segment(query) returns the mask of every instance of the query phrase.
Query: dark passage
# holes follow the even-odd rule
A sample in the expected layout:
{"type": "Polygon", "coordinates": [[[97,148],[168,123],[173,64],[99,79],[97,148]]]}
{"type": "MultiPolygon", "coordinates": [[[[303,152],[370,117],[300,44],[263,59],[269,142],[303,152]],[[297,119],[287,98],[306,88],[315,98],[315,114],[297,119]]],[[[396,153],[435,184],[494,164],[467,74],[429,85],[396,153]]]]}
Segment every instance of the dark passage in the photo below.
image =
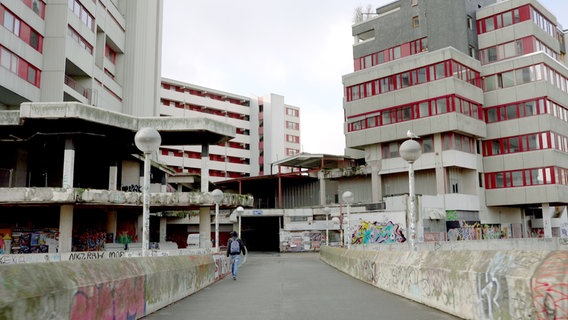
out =
{"type": "Polygon", "coordinates": [[[243,217],[241,229],[241,237],[247,247],[247,251],[268,252],[279,252],[279,221],[280,217],[243,217]]]}

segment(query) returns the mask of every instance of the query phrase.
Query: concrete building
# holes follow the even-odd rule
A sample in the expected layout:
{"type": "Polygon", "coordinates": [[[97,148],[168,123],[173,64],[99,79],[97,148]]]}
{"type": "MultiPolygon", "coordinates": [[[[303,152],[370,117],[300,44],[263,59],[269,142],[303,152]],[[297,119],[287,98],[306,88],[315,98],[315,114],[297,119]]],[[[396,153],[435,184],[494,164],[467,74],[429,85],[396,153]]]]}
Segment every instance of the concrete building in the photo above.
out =
{"type": "Polygon", "coordinates": [[[378,8],[376,17],[354,24],[352,30],[355,41],[353,46],[354,72],[343,76],[345,91],[344,107],[347,154],[363,157],[373,173],[364,183],[372,191],[371,198],[375,202],[409,192],[407,165],[399,155],[399,148],[409,130],[419,135],[423,153],[415,163],[416,193],[420,195],[420,208],[425,240],[434,240],[447,230],[449,238],[478,239],[481,235],[468,233],[476,225],[489,225],[508,237],[527,237],[542,232],[545,236],[558,235],[562,223],[566,222],[566,205],[568,201],[568,123],[568,70],[566,66],[565,43],[566,35],[552,13],[535,0],[513,0],[505,1],[483,0],[470,1],[400,0],[378,8]]]}
{"type": "Polygon", "coordinates": [[[300,108],[285,104],[283,96],[275,94],[258,97],[248,97],[169,79],[161,78],[160,116],[195,117],[204,117],[229,124],[237,128],[235,138],[221,145],[211,146],[209,150],[209,172],[205,173],[201,171],[200,155],[202,154],[202,146],[172,146],[161,149],[159,159],[177,172],[197,176],[208,174],[212,182],[273,173],[277,170],[270,165],[278,160],[300,153],[300,108]]]}
{"type": "MultiPolygon", "coordinates": [[[[82,0],[57,0],[48,2],[41,0],[9,0],[0,2],[0,149],[2,153],[0,160],[0,232],[3,238],[12,241],[11,250],[15,253],[45,252],[59,247],[59,252],[99,250],[104,242],[140,241],[143,227],[140,189],[143,173],[141,162],[144,158],[134,144],[134,134],[143,127],[155,127],[160,133],[163,145],[219,145],[235,137],[235,126],[203,117],[185,118],[160,116],[160,81],[162,1],[82,0]]],[[[202,188],[193,193],[166,194],[167,177],[176,173],[155,161],[151,174],[152,192],[156,194],[151,201],[153,213],[180,210],[198,210],[208,223],[212,201],[208,193],[208,179],[202,179],[202,188]]],[[[150,239],[156,242],[165,242],[166,218],[155,217],[150,239]]],[[[253,198],[225,195],[223,206],[251,205],[253,198]]],[[[205,244],[210,238],[210,223],[199,228],[205,244]]],[[[206,171],[208,162],[206,157],[202,164],[206,171]]]]}

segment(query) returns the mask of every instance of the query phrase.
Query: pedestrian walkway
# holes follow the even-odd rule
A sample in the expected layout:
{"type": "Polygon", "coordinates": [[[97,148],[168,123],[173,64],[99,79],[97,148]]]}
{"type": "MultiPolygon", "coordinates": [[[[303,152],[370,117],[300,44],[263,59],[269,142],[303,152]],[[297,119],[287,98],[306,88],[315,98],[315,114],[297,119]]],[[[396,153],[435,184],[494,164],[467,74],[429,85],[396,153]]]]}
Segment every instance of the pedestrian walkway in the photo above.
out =
{"type": "Polygon", "coordinates": [[[441,320],[458,318],[379,289],[349,276],[320,261],[317,253],[268,253],[264,254],[252,253],[247,258],[247,262],[239,270],[239,278],[235,281],[229,276],[191,296],[179,301],[144,318],[146,320],[166,319],[171,320],[181,319],[218,320],[224,319],[239,320],[293,320],[336,319],[441,320]]]}

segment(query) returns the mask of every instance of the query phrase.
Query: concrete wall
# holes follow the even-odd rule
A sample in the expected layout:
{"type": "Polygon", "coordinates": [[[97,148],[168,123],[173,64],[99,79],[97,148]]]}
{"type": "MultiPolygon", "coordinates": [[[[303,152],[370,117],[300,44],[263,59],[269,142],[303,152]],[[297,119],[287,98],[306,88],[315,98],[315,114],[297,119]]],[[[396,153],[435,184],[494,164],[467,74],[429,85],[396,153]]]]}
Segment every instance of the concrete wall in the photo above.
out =
{"type": "Polygon", "coordinates": [[[563,250],[555,251],[514,251],[510,250],[496,251],[384,251],[380,252],[361,249],[349,249],[330,247],[322,247],[320,254],[322,260],[347,274],[387,291],[391,292],[466,319],[566,319],[568,315],[568,302],[565,298],[568,294],[568,251],[563,250]]]}
{"type": "Polygon", "coordinates": [[[195,255],[193,256],[178,256],[135,258],[71,261],[0,266],[0,319],[138,319],[187,296],[194,293],[220,279],[230,272],[230,260],[222,255],[195,255]]]}

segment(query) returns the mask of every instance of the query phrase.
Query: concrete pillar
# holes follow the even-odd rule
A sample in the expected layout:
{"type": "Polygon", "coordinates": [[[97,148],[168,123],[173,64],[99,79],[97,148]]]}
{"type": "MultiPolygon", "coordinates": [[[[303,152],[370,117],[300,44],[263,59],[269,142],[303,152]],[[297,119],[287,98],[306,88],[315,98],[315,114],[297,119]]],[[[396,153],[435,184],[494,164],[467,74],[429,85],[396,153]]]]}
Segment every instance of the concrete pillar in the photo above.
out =
{"type": "Polygon", "coordinates": [[[112,190],[117,190],[117,182],[118,168],[116,164],[114,164],[109,167],[109,183],[108,190],[114,191],[112,190]]]}
{"type": "Polygon", "coordinates": [[[211,220],[210,216],[211,216],[209,207],[200,207],[199,218],[199,232],[200,248],[212,248],[211,237],[211,220]]]}
{"type": "Polygon", "coordinates": [[[371,168],[371,181],[372,201],[373,203],[377,203],[381,201],[383,197],[382,190],[382,179],[379,173],[380,169],[380,160],[378,161],[371,161],[369,164],[371,168]]]}
{"type": "Polygon", "coordinates": [[[66,189],[69,188],[73,188],[74,178],[74,172],[75,152],[74,145],[73,141],[71,137],[67,137],[65,141],[65,146],[63,164],[63,170],[62,187],[66,189]]]}
{"type": "Polygon", "coordinates": [[[319,187],[319,195],[320,199],[319,204],[323,206],[324,205],[327,203],[326,194],[326,185],[325,174],[324,170],[320,170],[318,173],[319,187]]]}
{"type": "MultiPolygon", "coordinates": [[[[444,169],[443,165],[442,150],[443,150],[442,143],[441,134],[435,134],[434,137],[435,162],[436,188],[437,194],[442,195],[446,193],[446,185],[444,169]]],[[[444,205],[444,211],[445,209],[445,203],[444,205]]]]}
{"type": "Polygon", "coordinates": [[[544,238],[552,238],[551,218],[553,210],[552,212],[550,209],[550,205],[547,203],[543,203],[542,206],[543,225],[544,233],[544,238]]]}
{"type": "Polygon", "coordinates": [[[159,242],[161,243],[166,242],[167,230],[167,219],[166,217],[162,217],[160,218],[159,237],[159,242]]]}
{"type": "Polygon", "coordinates": [[[117,211],[115,210],[111,210],[107,212],[107,219],[106,230],[107,234],[112,232],[113,236],[113,244],[116,240],[117,234],[117,211]]]}
{"type": "Polygon", "coordinates": [[[59,236],[59,253],[67,253],[71,252],[72,246],[73,215],[74,207],[73,205],[62,205],[60,208],[59,236]]]}
{"type": "Polygon", "coordinates": [[[209,190],[209,145],[205,144],[202,145],[201,160],[201,192],[208,192],[209,190]]]}

